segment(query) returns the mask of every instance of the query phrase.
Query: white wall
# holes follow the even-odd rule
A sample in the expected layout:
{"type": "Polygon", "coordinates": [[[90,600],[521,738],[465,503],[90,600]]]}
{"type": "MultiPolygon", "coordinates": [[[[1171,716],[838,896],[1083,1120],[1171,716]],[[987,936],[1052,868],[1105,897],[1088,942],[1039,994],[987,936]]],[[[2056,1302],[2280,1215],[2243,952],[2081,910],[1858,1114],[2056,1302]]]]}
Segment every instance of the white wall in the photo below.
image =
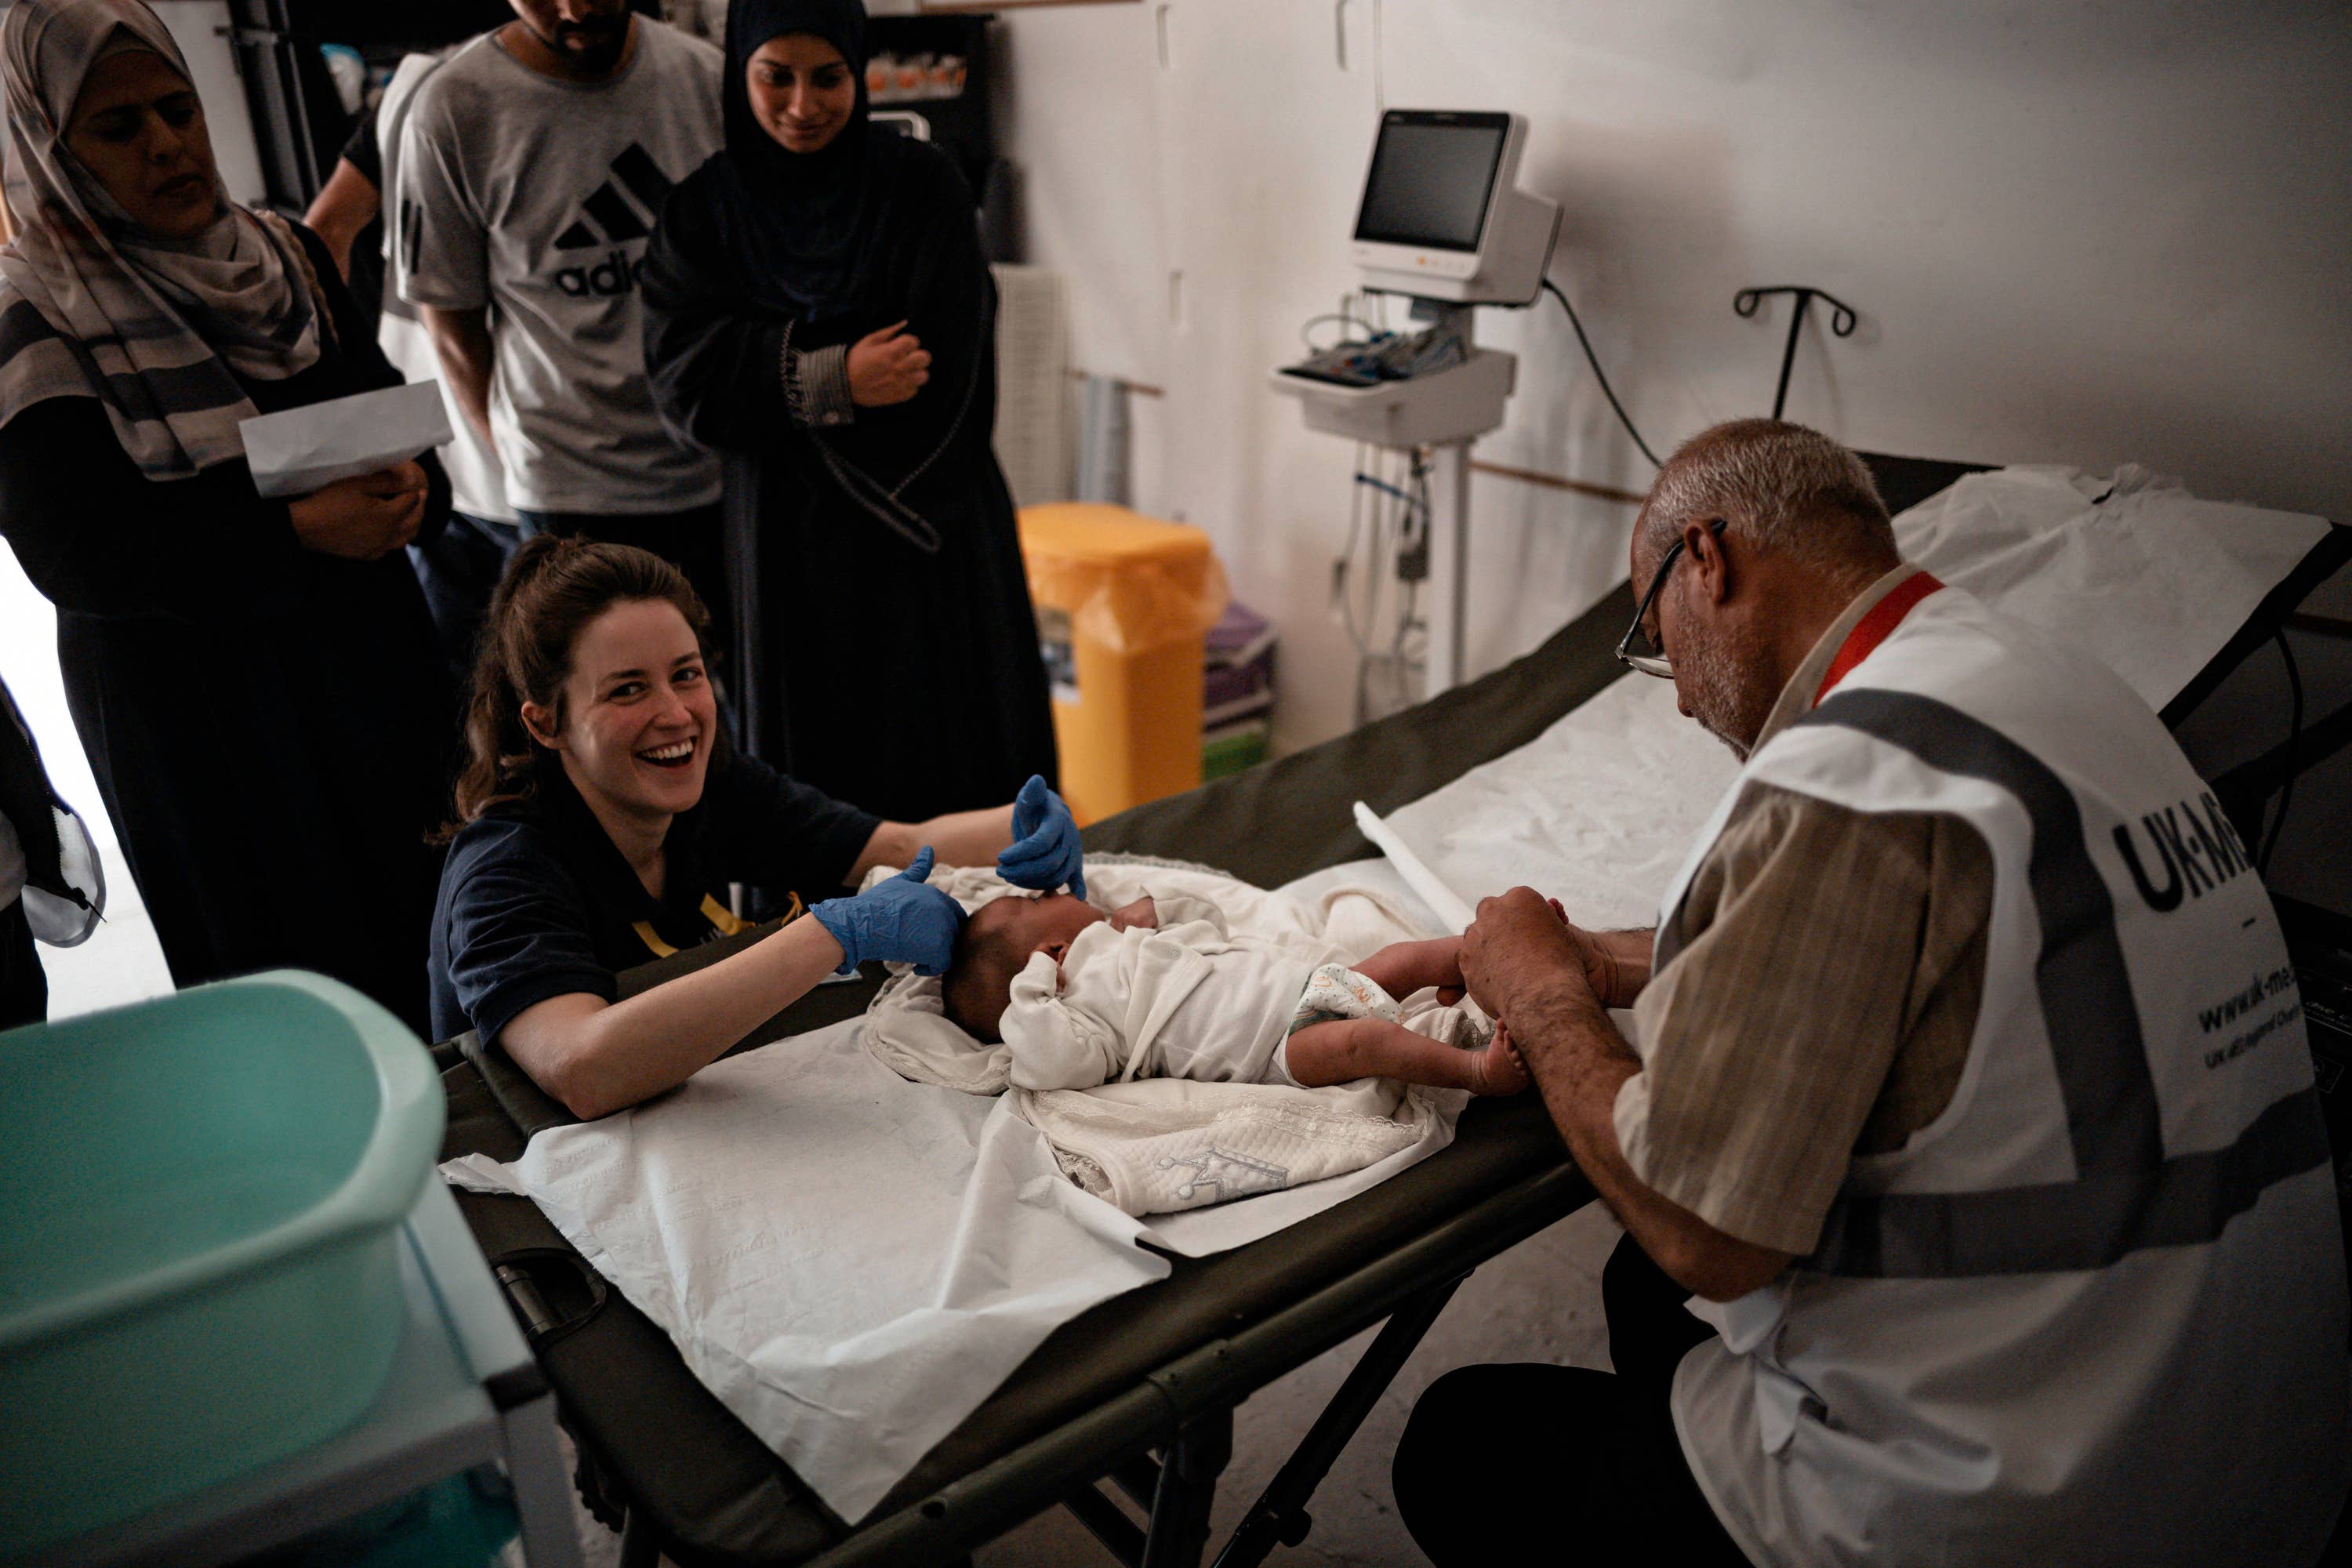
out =
{"type": "MultiPolygon", "coordinates": [[[[1328,614],[1329,563],[1345,531],[1349,450],[1304,430],[1264,377],[1297,352],[1297,326],[1350,286],[1344,245],[1378,105],[1516,108],[1533,121],[1523,179],[1566,209],[1553,274],[1570,292],[1653,447],[1769,405],[1787,306],[1743,321],[1728,307],[1743,285],[1812,282],[1862,310],[1857,336],[1801,350],[1789,414],[1864,447],[1984,461],[2147,462],[2209,493],[2352,519],[2352,458],[2345,449],[2352,363],[2352,30],[2341,2],[2142,0],[1168,0],[1006,11],[1005,151],[1022,166],[1030,258],[1068,274],[1076,363],[1168,388],[1137,406],[1137,504],[1211,530],[1243,595],[1277,618],[1285,634],[1280,740],[1297,746],[1345,727],[1355,656],[1328,614]]],[[[1483,670],[1523,651],[1621,578],[1630,509],[1481,476],[1475,488],[1471,662],[1483,670]]],[[[1511,421],[1479,449],[1485,458],[1639,490],[1648,469],[1617,430],[1556,307],[1482,314],[1480,336],[1523,355],[1511,421]]]]}
{"type": "Polygon", "coordinates": [[[186,58],[203,103],[217,164],[232,199],[250,205],[258,205],[267,194],[242,81],[228,38],[229,16],[226,0],[154,0],[154,8],[186,58]]]}

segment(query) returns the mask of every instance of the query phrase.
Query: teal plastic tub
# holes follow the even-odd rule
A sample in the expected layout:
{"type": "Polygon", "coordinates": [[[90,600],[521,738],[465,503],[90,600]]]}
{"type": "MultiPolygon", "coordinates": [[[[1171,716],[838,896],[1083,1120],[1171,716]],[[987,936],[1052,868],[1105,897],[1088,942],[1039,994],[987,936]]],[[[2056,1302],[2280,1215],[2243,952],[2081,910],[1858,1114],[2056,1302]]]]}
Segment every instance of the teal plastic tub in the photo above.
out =
{"type": "Polygon", "coordinates": [[[0,1559],[121,1520],[310,1447],[351,1424],[380,1394],[404,1321],[397,1236],[437,1155],[446,1111],[428,1053],[392,1014],[348,987],[315,974],[282,971],[197,988],[128,1008],[0,1033],[0,1559]]]}

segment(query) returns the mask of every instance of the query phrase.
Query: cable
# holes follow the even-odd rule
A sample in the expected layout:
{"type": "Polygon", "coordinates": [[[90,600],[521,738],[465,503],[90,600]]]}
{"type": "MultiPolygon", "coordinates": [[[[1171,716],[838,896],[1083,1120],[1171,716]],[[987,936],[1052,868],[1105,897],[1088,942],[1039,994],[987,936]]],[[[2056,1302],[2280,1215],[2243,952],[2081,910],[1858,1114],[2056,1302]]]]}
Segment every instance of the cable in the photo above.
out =
{"type": "Polygon", "coordinates": [[[1424,499],[1378,477],[1359,471],[1355,477],[1356,485],[1371,489],[1410,508],[1419,508],[1425,517],[1426,503],[1424,499]]]}
{"type": "Polygon", "coordinates": [[[1418,592],[1429,571],[1431,516],[1427,477],[1430,466],[1422,448],[1414,447],[1410,455],[1409,474],[1410,492],[1399,495],[1405,508],[1397,563],[1402,595],[1397,624],[1390,649],[1391,661],[1399,684],[1417,661],[1407,653],[1407,644],[1415,631],[1427,632],[1418,612],[1418,592]],[[1408,557],[1416,558],[1409,567],[1408,557]]]}
{"type": "MultiPolygon", "coordinates": [[[[1367,499],[1370,523],[1366,568],[1366,588],[1362,635],[1357,641],[1359,655],[1356,670],[1354,721],[1360,726],[1370,719],[1372,703],[1371,677],[1378,657],[1372,650],[1379,635],[1378,622],[1385,573],[1388,502],[1378,477],[1359,473],[1359,479],[1370,479],[1372,492],[1367,499]]],[[[1381,462],[1381,452],[1376,447],[1372,455],[1375,467],[1381,462]]],[[[1357,486],[1358,494],[1362,494],[1366,487],[1357,486]]]]}
{"type": "MultiPolygon", "coordinates": [[[[1357,545],[1361,531],[1364,499],[1361,486],[1351,484],[1349,531],[1341,554],[1334,560],[1333,596],[1350,640],[1361,658],[1367,650],[1365,637],[1356,625],[1348,575],[1353,571],[1357,545]]],[[[1355,467],[1360,479],[1366,458],[1366,447],[1360,442],[1354,452],[1355,467]]]]}
{"type": "Polygon", "coordinates": [[[1559,302],[1566,312],[1601,390],[1636,447],[1654,467],[1663,468],[1662,462],[1643,439],[1612,389],[1571,303],[1559,286],[1547,276],[1542,284],[1559,302]]]}
{"type": "Polygon", "coordinates": [[[2304,722],[2304,695],[2298,665],[2286,637],[2283,626],[2274,630],[2274,638],[2282,655],[2290,687],[2291,714],[2287,755],[2288,771],[2281,790],[2278,808],[2257,857],[2257,868],[2267,878],[2269,864],[2291,805],[2297,771],[2304,722]]]}
{"type": "Polygon", "coordinates": [[[1409,673],[1425,664],[1427,625],[1420,611],[1419,590],[1428,570],[1432,465],[1424,448],[1392,448],[1358,444],[1351,479],[1349,531],[1343,553],[1333,561],[1333,595],[1344,628],[1358,655],[1355,686],[1356,723],[1361,724],[1396,709],[1403,699],[1409,673]],[[1393,623],[1384,635],[1380,625],[1389,574],[1399,578],[1393,623]],[[1358,541],[1363,542],[1361,597],[1349,579],[1359,572],[1358,541]]]}
{"type": "Polygon", "coordinates": [[[1316,343],[1311,335],[1314,329],[1326,322],[1336,321],[1341,322],[1344,329],[1339,342],[1369,342],[1380,336],[1380,330],[1361,317],[1343,310],[1314,315],[1301,323],[1299,330],[1302,344],[1312,353],[1322,353],[1327,351],[1316,343]],[[1349,339],[1345,329],[1358,329],[1365,335],[1360,339],[1349,339]]]}

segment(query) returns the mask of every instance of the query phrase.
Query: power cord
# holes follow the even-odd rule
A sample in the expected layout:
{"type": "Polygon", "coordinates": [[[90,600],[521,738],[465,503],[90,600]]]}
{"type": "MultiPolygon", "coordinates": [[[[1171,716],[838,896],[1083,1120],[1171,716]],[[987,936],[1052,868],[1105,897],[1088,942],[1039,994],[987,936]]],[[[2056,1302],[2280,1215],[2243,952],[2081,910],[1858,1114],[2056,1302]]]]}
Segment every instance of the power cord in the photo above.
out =
{"type": "Polygon", "coordinates": [[[1562,289],[1547,276],[1541,283],[1559,301],[1566,312],[1585,355],[1604,395],[1636,447],[1654,467],[1662,468],[1664,464],[1643,439],[1612,387],[1573,306],[1562,289]]]}
{"type": "Polygon", "coordinates": [[[1359,445],[1352,485],[1348,539],[1341,554],[1333,561],[1332,598],[1338,615],[1358,655],[1355,687],[1356,721],[1360,724],[1396,710],[1402,703],[1408,675],[1426,655],[1416,643],[1428,630],[1418,605],[1419,586],[1429,572],[1429,463],[1424,450],[1395,450],[1359,445]],[[1383,638],[1385,587],[1391,569],[1398,580],[1392,627],[1383,638]]]}
{"type": "Polygon", "coordinates": [[[2274,638],[2281,652],[2290,686],[2291,711],[2286,777],[2281,788],[2278,807],[2257,857],[2257,868],[2266,879],[2269,864],[2290,807],[2298,767],[2305,715],[2304,693],[2297,662],[2282,626],[2274,629],[2274,638]]]}

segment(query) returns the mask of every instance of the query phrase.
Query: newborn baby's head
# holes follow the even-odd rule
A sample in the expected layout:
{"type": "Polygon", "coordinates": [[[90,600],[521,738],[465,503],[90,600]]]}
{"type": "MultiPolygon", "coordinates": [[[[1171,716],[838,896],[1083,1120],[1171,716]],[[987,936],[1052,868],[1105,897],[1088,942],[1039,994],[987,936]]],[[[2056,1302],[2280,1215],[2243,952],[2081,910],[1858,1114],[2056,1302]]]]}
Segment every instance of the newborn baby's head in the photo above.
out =
{"type": "Polygon", "coordinates": [[[982,907],[963,923],[941,985],[946,1017],[976,1038],[992,1045],[1001,1039],[1000,1024],[1010,1000],[1010,985],[1036,952],[1048,952],[1058,962],[1077,933],[1108,917],[1083,900],[1066,893],[1049,893],[1034,899],[1003,896],[982,907]]]}

